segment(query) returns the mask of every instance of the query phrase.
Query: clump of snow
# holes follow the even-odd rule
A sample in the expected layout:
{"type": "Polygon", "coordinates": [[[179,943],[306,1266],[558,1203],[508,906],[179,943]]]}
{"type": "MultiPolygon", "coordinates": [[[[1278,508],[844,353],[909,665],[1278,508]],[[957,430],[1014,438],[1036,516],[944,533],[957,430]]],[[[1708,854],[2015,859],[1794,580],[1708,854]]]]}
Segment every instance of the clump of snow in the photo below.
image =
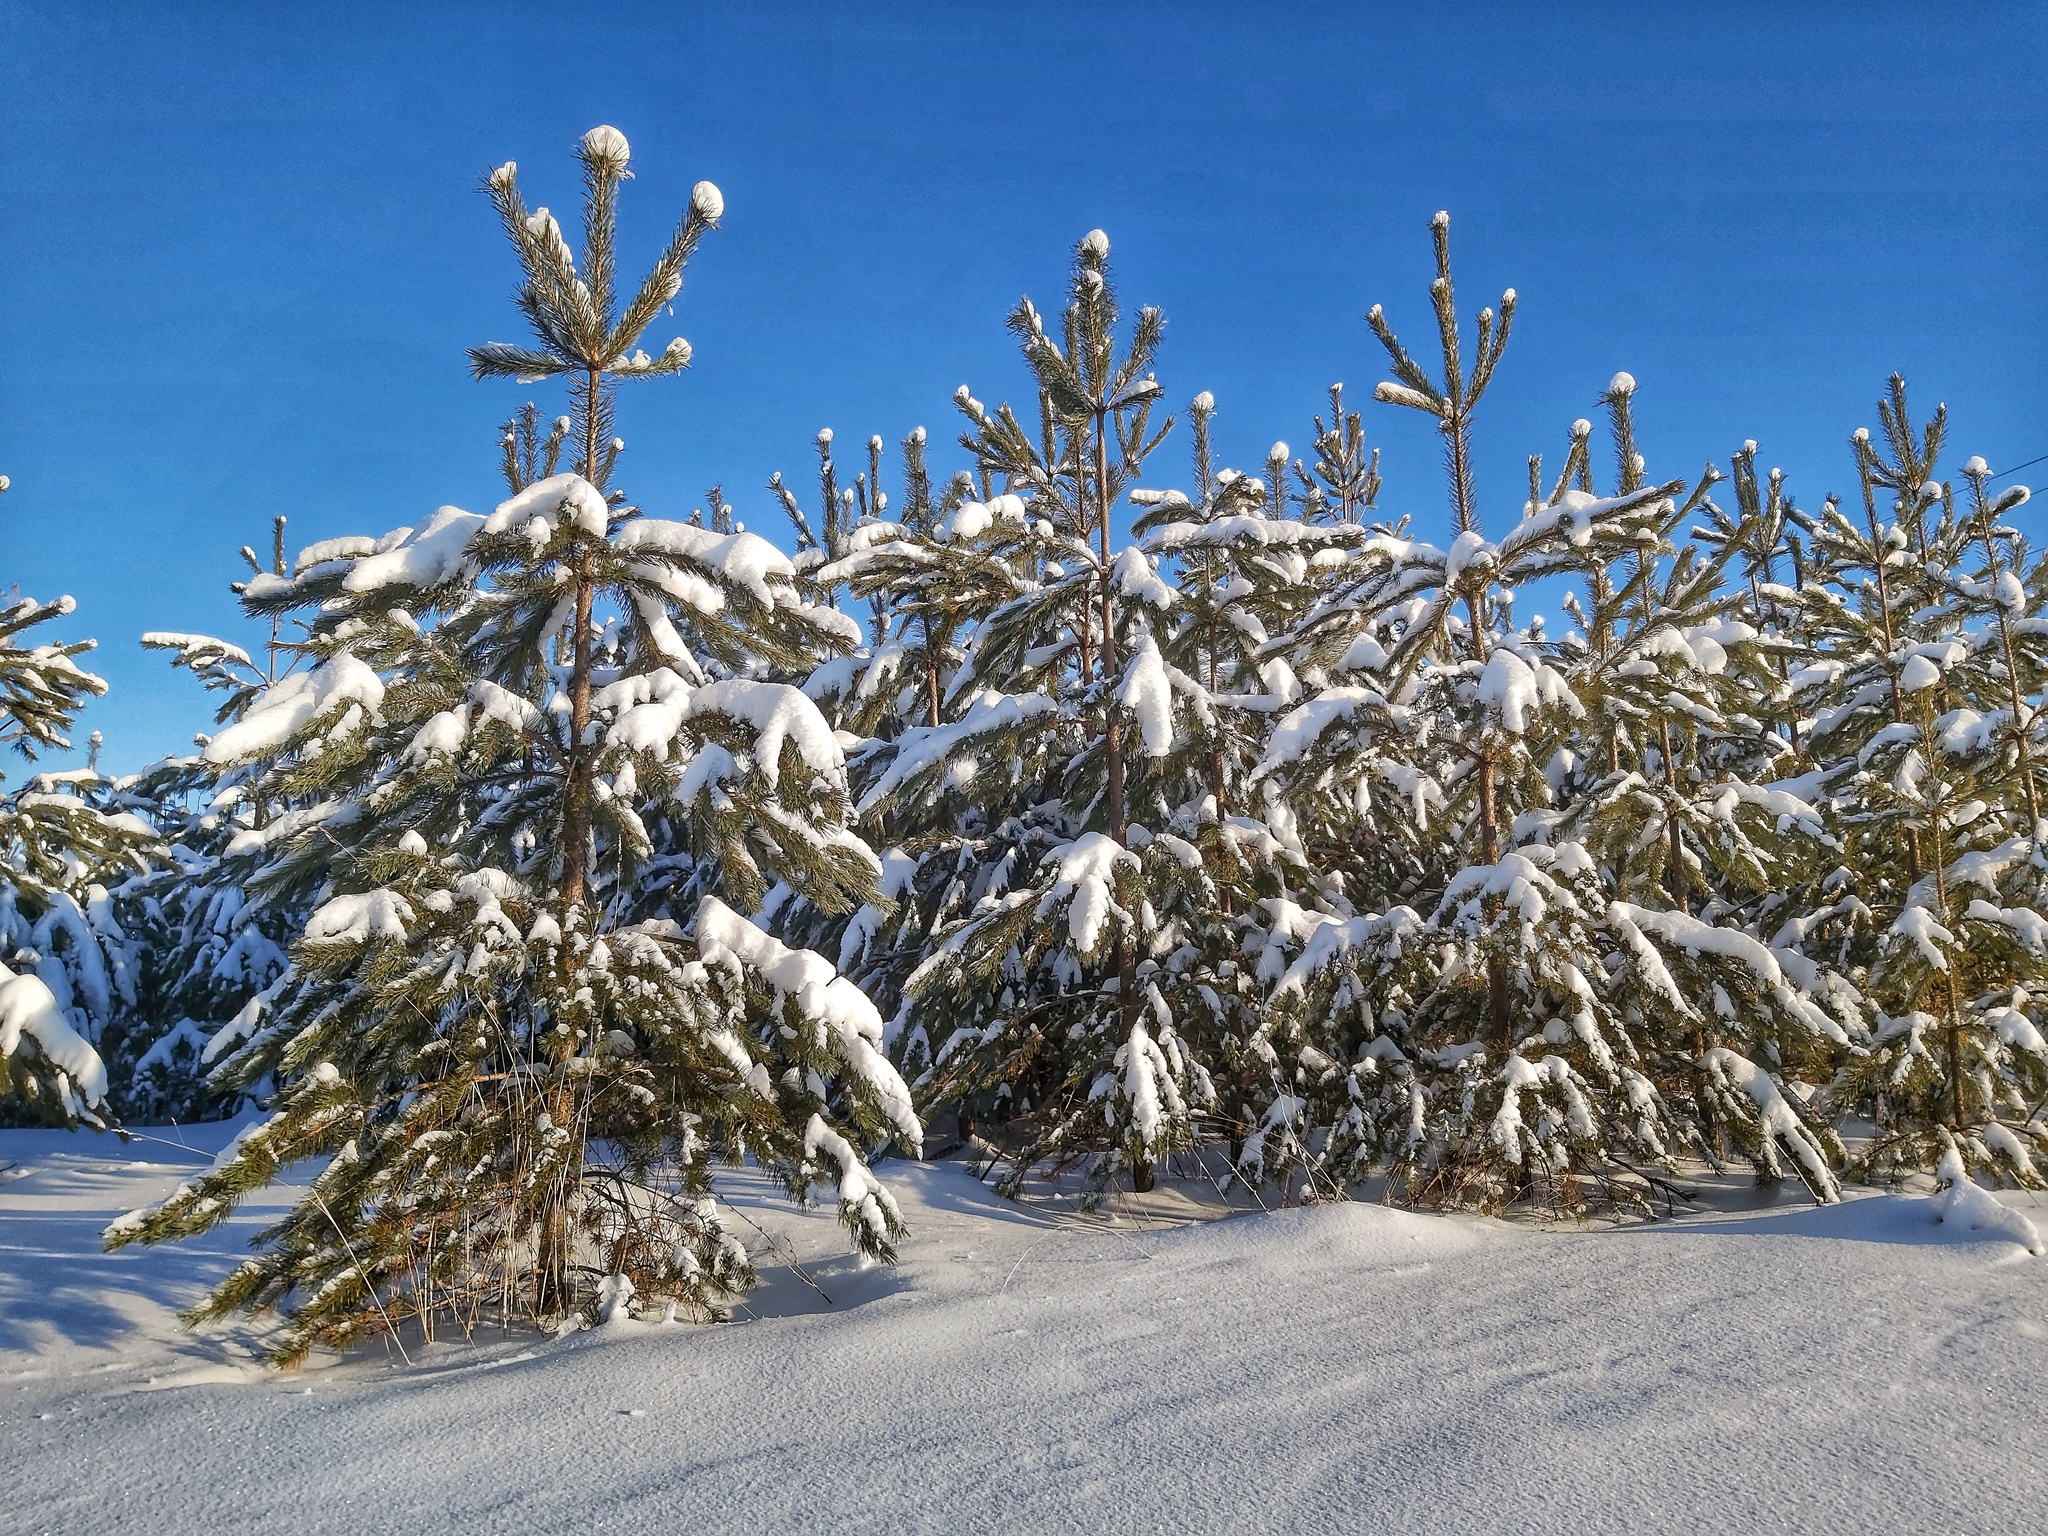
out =
{"type": "Polygon", "coordinates": [[[617,713],[607,739],[632,751],[667,759],[676,745],[687,743],[682,726],[705,715],[721,715],[751,725],[755,731],[754,759],[772,783],[779,780],[783,746],[792,745],[806,768],[835,780],[844,775],[844,751],[831,727],[812,700],[796,686],[729,678],[695,687],[665,667],[609,685],[593,697],[598,709],[617,713]]]}
{"type": "Polygon", "coordinates": [[[39,1054],[61,1073],[60,1092],[75,1096],[71,1108],[88,1111],[103,1105],[108,1085],[107,1071],[94,1047],[73,1029],[46,983],[36,975],[18,974],[0,962],[0,1063],[17,1053],[24,1037],[33,1042],[39,1054]]]}
{"type": "Polygon", "coordinates": [[[1049,720],[1057,714],[1057,703],[1045,694],[1007,695],[988,690],[974,697],[958,721],[934,727],[916,727],[905,731],[898,740],[896,753],[886,770],[862,798],[860,809],[863,815],[896,793],[902,786],[940,764],[973,752],[975,741],[1034,722],[1049,720]]]}
{"type": "Polygon", "coordinates": [[[706,897],[698,908],[695,930],[700,950],[709,964],[729,960],[754,973],[781,999],[789,999],[802,1017],[825,1028],[837,1054],[867,1095],[871,1096],[907,1147],[914,1152],[922,1145],[922,1127],[912,1105],[909,1089],[882,1051],[883,1023],[871,1000],[820,954],[788,947],[714,897],[706,897]]]}
{"type": "Polygon", "coordinates": [[[2044,1253],[2044,1245],[2036,1227],[2024,1213],[2006,1206],[1970,1179],[1960,1150],[1951,1142],[1937,1166],[1935,1203],[1937,1220],[1975,1231],[1989,1230],[2005,1234],[2029,1253],[2037,1256],[2044,1253]]]}
{"type": "Polygon", "coordinates": [[[321,905],[307,921],[304,936],[310,942],[338,942],[360,944],[376,940],[404,940],[415,913],[404,897],[384,887],[365,893],[336,896],[321,905]]]}
{"type": "Polygon", "coordinates": [[[1718,1047],[1709,1050],[1702,1059],[1702,1068],[1712,1077],[1741,1091],[1754,1102],[1762,1130],[1766,1133],[1760,1146],[1766,1169],[1775,1175],[1779,1170],[1776,1152],[1780,1146],[1791,1153],[1804,1169],[1808,1186],[1822,1205],[1840,1201],[1841,1187],[1820,1144],[1784,1097],[1774,1079],[1759,1066],[1731,1050],[1718,1047]]]}
{"type": "Polygon", "coordinates": [[[1057,864],[1054,884],[1041,900],[1036,914],[1041,921],[1063,904],[1067,904],[1069,937],[1076,953],[1089,957],[1100,949],[1112,913],[1125,916],[1114,900],[1114,875],[1117,867],[1139,868],[1138,856],[1103,833],[1088,833],[1048,857],[1057,864]]]}
{"type": "Polygon", "coordinates": [[[232,763],[281,750],[309,724],[341,709],[341,714],[329,734],[345,734],[382,704],[385,689],[376,671],[351,653],[343,650],[311,670],[286,677],[266,690],[245,716],[209,739],[203,752],[208,763],[232,763]]]}
{"type": "Polygon", "coordinates": [[[581,141],[581,152],[585,159],[623,168],[630,161],[630,147],[624,135],[617,129],[608,125],[600,125],[587,131],[581,141]]]}
{"type": "Polygon", "coordinates": [[[1137,644],[1118,689],[1118,702],[1131,713],[1138,727],[1143,755],[1154,758],[1164,757],[1173,749],[1175,738],[1172,711],[1172,690],[1167,667],[1156,643],[1148,632],[1137,644]]]}
{"type": "Polygon", "coordinates": [[[558,529],[568,527],[594,539],[605,539],[609,524],[609,507],[602,492],[579,475],[565,472],[536,482],[499,505],[478,530],[481,535],[522,534],[538,548],[546,544],[558,529]]]}

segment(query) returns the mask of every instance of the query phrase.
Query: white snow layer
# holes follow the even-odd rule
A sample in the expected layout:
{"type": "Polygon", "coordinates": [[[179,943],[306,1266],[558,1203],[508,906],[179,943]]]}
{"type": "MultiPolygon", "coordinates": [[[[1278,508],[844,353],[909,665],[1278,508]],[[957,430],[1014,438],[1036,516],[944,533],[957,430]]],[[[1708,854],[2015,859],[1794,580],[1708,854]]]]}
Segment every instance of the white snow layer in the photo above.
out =
{"type": "Polygon", "coordinates": [[[280,750],[308,724],[341,710],[329,734],[345,735],[368,713],[375,712],[383,702],[384,686],[376,671],[355,656],[343,650],[311,671],[286,677],[268,689],[243,719],[222,729],[207,742],[203,755],[211,763],[230,763],[280,750]]]}
{"type": "Polygon", "coordinates": [[[844,753],[833,730],[814,702],[795,686],[731,678],[695,687],[665,667],[649,673],[633,676],[600,690],[593,700],[600,711],[618,712],[608,734],[613,743],[666,760],[675,744],[691,745],[683,733],[684,723],[708,715],[719,715],[751,726],[755,732],[754,759],[771,782],[779,782],[782,747],[789,743],[807,768],[836,782],[844,773],[844,753]]]}
{"type": "Polygon", "coordinates": [[[827,1030],[834,1051],[912,1151],[922,1146],[922,1126],[915,1113],[908,1088],[882,1051],[883,1023],[871,1000],[852,982],[840,976],[830,962],[814,951],[790,948],[717,899],[707,896],[698,907],[695,932],[703,957],[713,965],[728,957],[759,976],[781,999],[789,999],[802,1017],[827,1030]]]}
{"type": "Polygon", "coordinates": [[[103,1103],[107,1087],[107,1072],[94,1047],[70,1026],[49,987],[36,975],[18,974],[0,962],[0,1064],[18,1052],[24,1037],[32,1041],[43,1058],[64,1076],[77,1108],[90,1109],[103,1103]]]}
{"type": "Polygon", "coordinates": [[[1167,756],[1174,746],[1175,736],[1172,715],[1171,685],[1166,665],[1156,643],[1148,632],[1138,642],[1118,690],[1118,702],[1132,714],[1138,728],[1141,752],[1145,756],[1155,758],[1167,756]]]}
{"type": "Polygon", "coordinates": [[[130,1146],[58,1132],[0,1131],[0,1429],[7,1448],[9,1529],[135,1535],[732,1529],[762,1533],[969,1531],[1894,1531],[2035,1532],[2048,1489],[2033,1408],[2048,1361],[2048,1267],[1992,1228],[1974,1231],[1924,1198],[1854,1194],[1840,1206],[1739,1209],[1647,1226],[1522,1228],[1341,1203],[1172,1227],[1172,1192],[1108,1225],[1003,1202],[957,1166],[892,1163],[891,1180],[910,1228],[897,1268],[860,1266],[830,1210],[796,1211],[754,1173],[720,1174],[722,1202],[773,1234],[775,1253],[741,1221],[766,1281],[734,1324],[696,1327],[628,1321],[550,1341],[525,1336],[380,1350],[282,1377],[254,1363],[261,1323],[180,1330],[175,1313],[233,1267],[294,1189],[263,1190],[199,1243],[101,1254],[99,1229],[201,1169],[236,1127],[203,1124],[130,1146]],[[830,1305],[785,1266],[792,1252],[830,1305]]]}
{"type": "Polygon", "coordinates": [[[1114,901],[1114,871],[1120,864],[1135,869],[1141,863],[1136,855],[1105,834],[1090,832],[1047,857],[1056,864],[1054,884],[1041,900],[1035,916],[1042,921],[1063,903],[1068,907],[1069,936],[1076,954],[1090,956],[1100,947],[1111,914],[1126,916],[1114,901]]]}

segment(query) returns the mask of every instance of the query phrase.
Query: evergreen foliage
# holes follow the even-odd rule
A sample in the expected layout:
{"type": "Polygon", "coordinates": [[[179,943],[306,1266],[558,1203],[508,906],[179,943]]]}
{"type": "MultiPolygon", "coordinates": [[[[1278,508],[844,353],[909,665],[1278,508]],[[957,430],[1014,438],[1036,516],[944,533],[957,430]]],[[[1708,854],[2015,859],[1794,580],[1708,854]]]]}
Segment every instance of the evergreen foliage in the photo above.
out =
{"type": "Polygon", "coordinates": [[[742,915],[779,879],[831,912],[855,907],[875,890],[874,856],[845,827],[844,757],[832,731],[798,687],[776,680],[854,637],[832,612],[804,602],[790,560],[759,537],[646,517],[610,484],[623,443],[610,432],[618,381],[679,371],[689,356],[680,340],[651,360],[634,343],[679,290],[684,263],[723,208],[704,183],[650,274],[622,308],[613,292],[615,198],[629,161],[623,136],[601,127],[582,140],[586,227],[579,261],[545,208],[528,213],[509,164],[487,181],[523,268],[517,299],[539,345],[477,348],[479,377],[569,375],[572,412],[543,442],[532,413],[516,418],[503,449],[510,497],[488,517],[450,509],[378,539],[332,539],[244,585],[251,614],[293,616],[303,668],[279,679],[204,746],[205,762],[273,814],[246,833],[258,889],[313,892],[286,971],[237,1022],[210,1081],[223,1093],[278,1083],[271,1111],[207,1174],[109,1231],[111,1245],[203,1231],[289,1161],[325,1160],[304,1198],[194,1316],[292,1303],[281,1359],[415,1319],[423,1328],[651,1305],[719,1311],[753,1278],[710,1190],[712,1163],[749,1155],[780,1171],[794,1196],[828,1182],[860,1247],[885,1257],[901,1223],[862,1148],[921,1137],[906,1088],[884,1056],[873,1006],[820,957],[784,946],[742,915]],[[576,453],[570,470],[548,474],[565,443],[576,453]],[[638,878],[660,856],[662,881],[638,878]]]}
{"type": "MultiPolygon", "coordinates": [[[[104,1127],[111,1120],[108,1071],[95,1046],[118,1010],[135,1002],[130,943],[113,910],[108,887],[147,867],[156,845],[150,827],[119,804],[115,785],[97,771],[98,735],[94,733],[87,767],[34,774],[20,788],[0,793],[0,1063],[8,1095],[35,1117],[104,1127]]],[[[94,641],[24,643],[29,630],[74,611],[69,596],[47,603],[19,596],[0,609],[0,751],[32,761],[44,752],[70,749],[68,734],[83,703],[106,692],[106,683],[77,664],[94,641]]]]}
{"type": "MultiPolygon", "coordinates": [[[[1143,311],[1122,353],[1103,235],[1082,241],[1057,338],[1028,299],[1010,317],[1039,399],[1035,425],[959,391],[972,466],[934,503],[922,429],[905,440],[906,511],[889,521],[875,484],[879,438],[858,495],[835,491],[828,432],[820,437],[828,521],[822,542],[778,476],[819,599],[870,603],[869,643],[815,673],[808,688],[849,732],[864,831],[885,853],[887,904],[836,921],[778,893],[774,921],[829,948],[894,1016],[895,1049],[931,1110],[954,1103],[1020,1187],[1030,1171],[1084,1165],[1097,1188],[1124,1169],[1142,1189],[1161,1155],[1221,1143],[1235,1177],[1330,1196],[1383,1172],[1402,1198],[1497,1209],[1519,1200],[1645,1207],[1688,1155],[1836,1197],[1848,1153],[1837,1127],[1874,1115],[1859,1173],[1927,1168],[1956,1140],[1973,1166],[2032,1180],[2040,1059],[2029,1007],[2027,857],[2010,835],[2033,822],[2031,714],[2030,557],[1987,490],[1971,519],[1868,536],[1916,551],[1916,569],[1859,582],[1840,514],[1805,515],[1750,443],[1692,480],[1651,481],[1635,441],[1635,379],[1619,373],[1601,396],[1615,467],[1603,486],[1588,420],[1574,422],[1555,478],[1534,457],[1520,515],[1491,535],[1471,466],[1477,410],[1504,357],[1516,295],[1461,327],[1444,217],[1433,221],[1437,371],[1418,364],[1378,307],[1367,317],[1392,366],[1375,399],[1433,417],[1445,444],[1451,541],[1440,548],[1377,516],[1379,461],[1336,385],[1308,465],[1276,443],[1260,476],[1214,466],[1208,393],[1190,408],[1194,476],[1187,491],[1135,484],[1163,432],[1150,429],[1160,318],[1143,311]],[[1915,625],[1976,661],[1914,730],[1968,723],[1987,763],[1906,811],[1866,799],[1898,778],[1871,755],[1907,750],[1910,696],[1863,680],[1951,654],[1900,649],[1915,625]],[[1515,618],[1518,592],[1561,592],[1568,631],[1515,618]],[[1942,894],[1949,878],[1999,882],[1974,909],[1942,894]],[[1938,926],[1958,982],[1912,936],[1938,926]],[[1886,939],[1875,922],[1887,899],[1906,926],[1886,939]],[[1955,873],[1923,881],[1923,844],[1955,873]],[[1134,507],[1121,549],[1115,501],[1134,507]]],[[[1858,455],[1863,478],[1920,508],[1938,431],[1908,451],[1902,392],[1880,407],[1894,456],[1858,455]]]]}
{"type": "MultiPolygon", "coordinates": [[[[529,341],[474,349],[478,378],[565,382],[566,415],[524,405],[501,429],[502,504],[286,554],[282,529],[236,590],[270,635],[264,661],[210,636],[148,635],[222,698],[214,735],[130,781],[48,774],[0,803],[0,933],[41,991],[0,1021],[16,1088],[72,1118],[106,1115],[105,1044],[123,1109],[150,1117],[257,1100],[268,1109],[209,1173],[108,1230],[112,1246],[202,1232],[291,1162],[320,1161],[307,1193],[195,1316],[284,1306],[283,1360],[376,1331],[664,1309],[719,1316],[754,1278],[712,1189],[716,1163],[753,1157],[802,1198],[828,1183],[860,1249],[887,1258],[902,1223],[871,1163],[947,1113],[1008,1190],[1078,1172],[1085,1199],[1178,1166],[1297,1201],[1365,1193],[1441,1207],[1650,1210],[1690,1164],[1743,1166],[1832,1202],[1844,1178],[2042,1181],[2048,1146],[2048,825],[2042,817],[2048,566],[2008,518],[2027,497],[1974,458],[1943,480],[1946,412],[1916,425],[1898,378],[1851,446],[1860,506],[1804,510],[1752,441],[1690,478],[1652,478],[1637,440],[1638,383],[1616,373],[1588,418],[1570,422],[1554,475],[1536,455],[1511,499],[1476,476],[1473,445],[1517,315],[1513,289],[1468,323],[1456,304],[1448,216],[1433,219],[1432,346],[1413,354],[1379,305],[1366,316],[1390,369],[1373,400],[1434,422],[1446,465],[1443,540],[1386,511],[1379,451],[1335,384],[1300,456],[1278,441],[1250,473],[1218,463],[1214,395],[1187,408],[1185,479],[1163,475],[1162,313],[1122,310],[1102,231],[1080,240],[1056,318],[1023,298],[1006,320],[1024,363],[1022,408],[956,391],[961,466],[947,477],[922,426],[900,438],[901,492],[885,492],[882,436],[842,469],[830,429],[815,438],[817,500],[772,477],[795,553],[740,529],[719,485],[686,520],[649,516],[618,485],[617,388],[688,367],[688,343],[640,349],[724,204],[703,182],[642,283],[620,287],[614,237],[627,142],[606,127],[584,136],[581,248],[502,166],[485,183],[516,254],[529,341]]],[[[11,637],[63,609],[20,603],[0,621],[1,745],[53,748],[96,683],[65,647],[22,648],[11,637]]]]}

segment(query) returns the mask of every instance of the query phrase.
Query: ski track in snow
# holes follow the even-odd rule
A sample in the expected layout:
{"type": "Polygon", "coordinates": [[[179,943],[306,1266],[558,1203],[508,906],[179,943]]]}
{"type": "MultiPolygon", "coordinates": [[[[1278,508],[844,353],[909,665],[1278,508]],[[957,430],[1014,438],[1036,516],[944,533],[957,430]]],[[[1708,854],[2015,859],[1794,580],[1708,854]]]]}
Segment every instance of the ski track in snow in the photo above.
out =
{"type": "Polygon", "coordinates": [[[282,1207],[267,1194],[202,1243],[100,1254],[100,1228],[205,1163],[232,1125],[161,1132],[197,1150],[49,1132],[0,1132],[0,1532],[238,1532],[741,1530],[778,1531],[1888,1530],[2038,1531],[2048,1487],[2036,1429],[2048,1346],[2048,1268],[1999,1234],[1937,1225],[1930,1200],[1870,1194],[1824,1210],[1783,1203],[1622,1229],[1552,1230],[1338,1204],[1184,1226],[1066,1221],[1003,1202],[954,1164],[885,1164],[912,1230],[896,1269],[861,1267],[827,1208],[799,1212],[744,1175],[726,1181],[731,1203],[793,1246],[832,1304],[763,1254],[765,1284],[731,1326],[621,1324],[569,1336],[430,1346],[406,1368],[380,1346],[288,1376],[255,1365],[260,1323],[181,1333],[174,1319],[282,1207]]]}

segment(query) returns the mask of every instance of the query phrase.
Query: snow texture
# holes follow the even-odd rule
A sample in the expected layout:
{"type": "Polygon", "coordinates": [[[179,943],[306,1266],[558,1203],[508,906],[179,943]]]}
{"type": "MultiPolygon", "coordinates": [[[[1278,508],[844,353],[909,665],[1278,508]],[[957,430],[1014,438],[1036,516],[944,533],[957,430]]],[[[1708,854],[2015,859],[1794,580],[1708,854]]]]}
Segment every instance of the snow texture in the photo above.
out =
{"type": "Polygon", "coordinates": [[[1090,956],[1100,947],[1109,918],[1120,911],[1114,900],[1114,873],[1119,864],[1134,870],[1140,867],[1139,857],[1104,834],[1089,833],[1050,856],[1057,867],[1053,886],[1041,900],[1035,918],[1044,920],[1063,903],[1067,904],[1069,936],[1076,954],[1090,956]]]}
{"type": "Polygon", "coordinates": [[[797,1211],[753,1173],[723,1175],[723,1199],[798,1260],[830,1305],[771,1253],[756,1251],[767,1281],[732,1325],[698,1328],[627,1320],[545,1341],[526,1336],[376,1350],[283,1377],[254,1363],[261,1324],[180,1330],[174,1314],[230,1269],[294,1189],[262,1190],[218,1230],[191,1245],[101,1254],[98,1229],[201,1169],[237,1127],[207,1124],[126,1148],[56,1132],[0,1132],[0,1419],[8,1448],[10,1529],[145,1535],[737,1529],[759,1532],[1184,1531],[2038,1531],[2048,1481],[2029,1409],[2048,1362],[2048,1269],[2001,1234],[1940,1220],[1929,1199],[1865,1194],[1829,1208],[1753,1207],[1624,1229],[1532,1229],[1338,1203],[1182,1227],[1168,1195],[1105,1224],[1000,1201],[958,1167],[892,1165],[909,1233],[898,1268],[861,1267],[826,1211],[797,1211]]]}

